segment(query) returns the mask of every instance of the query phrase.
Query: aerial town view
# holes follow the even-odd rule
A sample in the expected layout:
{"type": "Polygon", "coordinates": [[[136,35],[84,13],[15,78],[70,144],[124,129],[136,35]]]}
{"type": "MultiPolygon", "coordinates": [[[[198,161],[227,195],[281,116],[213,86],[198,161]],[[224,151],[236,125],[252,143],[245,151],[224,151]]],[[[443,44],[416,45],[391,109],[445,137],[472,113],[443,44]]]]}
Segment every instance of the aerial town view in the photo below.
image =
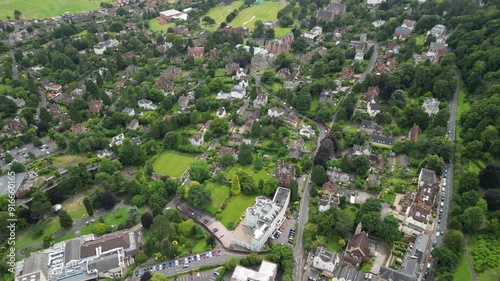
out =
{"type": "Polygon", "coordinates": [[[0,281],[365,281],[500,281],[500,0],[0,0],[0,281]]]}

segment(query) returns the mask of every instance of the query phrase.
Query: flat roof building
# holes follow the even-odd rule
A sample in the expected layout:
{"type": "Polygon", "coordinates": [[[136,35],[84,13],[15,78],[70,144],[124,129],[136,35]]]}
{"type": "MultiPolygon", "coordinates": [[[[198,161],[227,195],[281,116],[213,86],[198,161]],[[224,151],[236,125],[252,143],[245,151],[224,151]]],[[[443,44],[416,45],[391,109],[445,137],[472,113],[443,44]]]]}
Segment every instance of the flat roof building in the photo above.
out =
{"type": "Polygon", "coordinates": [[[277,264],[267,261],[263,260],[260,267],[258,271],[253,270],[239,265],[236,267],[231,277],[231,281],[246,281],[250,280],[255,281],[271,281],[275,280],[277,272],[277,264]]]}

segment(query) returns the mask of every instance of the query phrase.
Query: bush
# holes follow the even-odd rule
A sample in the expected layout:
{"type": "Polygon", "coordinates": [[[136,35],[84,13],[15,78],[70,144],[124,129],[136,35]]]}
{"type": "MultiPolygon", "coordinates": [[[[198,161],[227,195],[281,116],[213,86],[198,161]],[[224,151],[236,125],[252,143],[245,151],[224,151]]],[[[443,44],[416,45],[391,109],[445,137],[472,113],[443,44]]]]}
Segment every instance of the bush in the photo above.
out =
{"type": "Polygon", "coordinates": [[[37,238],[41,237],[44,233],[44,231],[42,227],[38,227],[34,229],[32,233],[32,238],[36,239],[37,238]]]}
{"type": "Polygon", "coordinates": [[[141,252],[137,254],[136,253],[135,260],[137,264],[141,264],[145,263],[148,259],[148,257],[143,253],[141,252]]]}

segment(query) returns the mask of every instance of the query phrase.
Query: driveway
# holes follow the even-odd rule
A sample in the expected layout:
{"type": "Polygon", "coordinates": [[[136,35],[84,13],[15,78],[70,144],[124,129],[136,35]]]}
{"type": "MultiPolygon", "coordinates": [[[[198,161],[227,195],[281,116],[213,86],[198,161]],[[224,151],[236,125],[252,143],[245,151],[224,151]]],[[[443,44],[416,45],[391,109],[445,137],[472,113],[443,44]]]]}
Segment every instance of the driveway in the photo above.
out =
{"type": "Polygon", "coordinates": [[[370,270],[370,272],[374,274],[378,274],[380,270],[380,268],[384,266],[386,261],[388,257],[388,250],[384,242],[375,241],[371,240],[370,245],[371,251],[375,257],[375,260],[370,270]]]}
{"type": "Polygon", "coordinates": [[[272,244],[278,244],[293,245],[287,241],[289,240],[290,229],[295,229],[296,225],[296,220],[292,217],[289,218],[291,219],[285,219],[281,226],[279,227],[283,229],[283,233],[281,234],[279,238],[273,240],[272,244]]]}
{"type": "Polygon", "coordinates": [[[338,190],[338,194],[340,195],[344,195],[349,202],[350,198],[350,194],[354,192],[355,198],[355,203],[359,204],[363,204],[368,198],[378,198],[379,194],[376,192],[369,191],[360,189],[353,189],[339,188],[338,190]]]}
{"type": "Polygon", "coordinates": [[[190,217],[196,222],[200,224],[205,226],[222,244],[226,248],[230,248],[231,244],[231,239],[233,232],[228,230],[225,226],[208,213],[204,211],[194,208],[185,203],[180,203],[177,207],[182,215],[186,217],[190,217]],[[214,227],[218,229],[215,233],[213,231],[214,227]]]}

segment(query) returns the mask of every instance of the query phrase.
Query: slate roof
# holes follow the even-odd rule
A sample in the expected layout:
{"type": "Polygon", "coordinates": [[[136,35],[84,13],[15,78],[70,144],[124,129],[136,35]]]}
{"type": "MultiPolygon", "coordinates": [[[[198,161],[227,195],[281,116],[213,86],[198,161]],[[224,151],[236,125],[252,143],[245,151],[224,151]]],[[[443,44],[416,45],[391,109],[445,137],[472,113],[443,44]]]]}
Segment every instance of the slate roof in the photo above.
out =
{"type": "Polygon", "coordinates": [[[370,142],[372,142],[380,144],[392,146],[393,144],[393,138],[389,137],[382,136],[378,135],[371,135],[370,140],[370,142]]]}

